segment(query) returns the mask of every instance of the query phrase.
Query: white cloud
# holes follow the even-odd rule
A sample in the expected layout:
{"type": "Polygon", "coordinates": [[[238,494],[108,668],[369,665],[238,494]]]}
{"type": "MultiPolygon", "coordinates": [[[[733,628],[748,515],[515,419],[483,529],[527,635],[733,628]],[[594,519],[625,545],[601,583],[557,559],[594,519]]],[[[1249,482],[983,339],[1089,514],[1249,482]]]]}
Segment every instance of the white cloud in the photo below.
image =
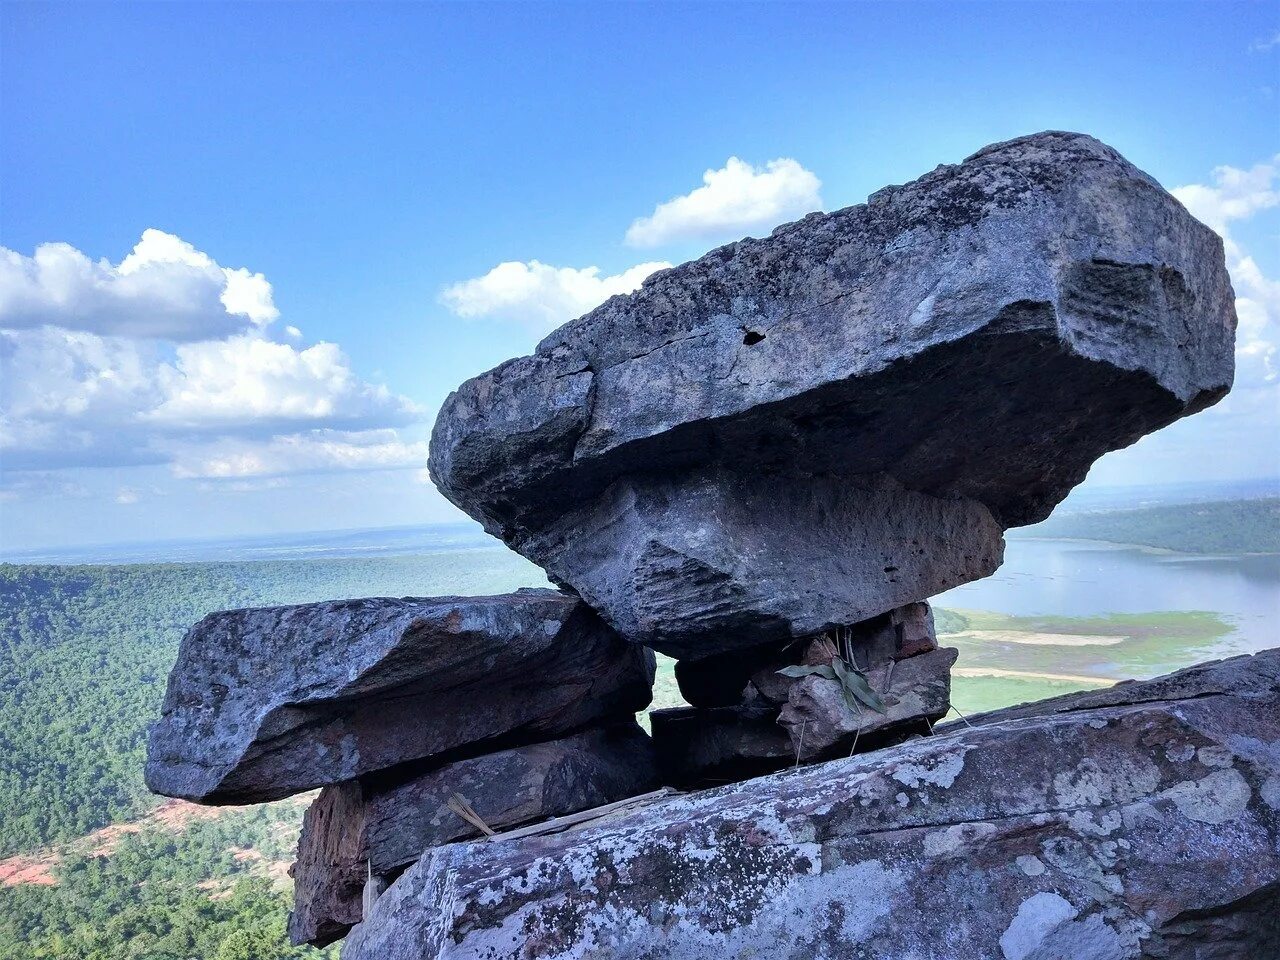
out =
{"type": "Polygon", "coordinates": [[[230,427],[255,423],[314,422],[337,424],[408,422],[422,412],[408,400],[391,394],[387,387],[364,382],[356,377],[337,345],[323,342],[304,349],[244,335],[226,340],[179,345],[173,364],[163,364],[155,371],[163,396],[160,402],[139,416],[150,422],[199,428],[214,425],[230,427]]]}
{"type": "Polygon", "coordinates": [[[443,291],[440,299],[452,312],[465,318],[485,317],[521,323],[539,330],[548,330],[585,313],[613,295],[632,292],[653,272],[672,266],[666,262],[641,263],[615,275],[601,276],[599,267],[576,268],[551,266],[532,259],[528,263],[515,261],[501,263],[483,276],[452,284],[443,291]]]}
{"type": "Polygon", "coordinates": [[[104,259],[95,262],[67,243],[48,243],[38,246],[31,258],[0,246],[0,329],[22,329],[46,325],[118,336],[188,341],[221,337],[264,326],[279,317],[272,298],[272,288],[263,275],[243,268],[225,268],[178,237],[149,228],[131,252],[117,266],[104,259]]]}
{"type": "Polygon", "coordinates": [[[754,167],[736,157],[730,157],[723,168],[703,173],[703,186],[658,205],[652,215],[635,220],[626,232],[626,242],[632,246],[650,248],[673,242],[691,240],[733,239],[789,221],[822,207],[820,194],[821,180],[793,159],[783,158],[770,161],[762,168],[754,167]]]}
{"type": "Polygon", "coordinates": [[[115,499],[115,503],[123,505],[130,505],[138,503],[140,498],[139,491],[133,488],[127,487],[123,487],[118,490],[115,499]]]}
{"type": "Polygon", "coordinates": [[[176,442],[219,440],[223,445],[318,428],[372,429],[403,425],[420,419],[422,411],[405,398],[358,378],[336,345],[322,343],[303,349],[252,336],[175,346],[52,328],[0,332],[0,453],[8,469],[36,469],[72,466],[129,465],[172,462],[171,450],[176,442]]]}
{"type": "Polygon", "coordinates": [[[1268,52],[1276,47],[1280,46],[1280,31],[1277,31],[1270,36],[1252,43],[1249,48],[1251,52],[1268,52]]]}
{"type": "Polygon", "coordinates": [[[217,444],[193,448],[180,453],[175,463],[175,475],[186,478],[237,479],[280,476],[286,474],[348,470],[368,470],[421,468],[427,458],[427,441],[404,442],[395,430],[343,431],[322,429],[292,435],[278,436],[264,441],[217,444]]]}
{"type": "MultiPolygon", "coordinates": [[[[399,457],[411,460],[392,428],[421,420],[422,411],[406,398],[358,376],[337,344],[278,343],[269,329],[278,316],[267,279],[246,269],[225,269],[180,237],[147,229],[136,247],[115,266],[105,261],[95,263],[67,244],[43,244],[30,259],[0,248],[0,456],[8,476],[73,467],[167,464],[178,474],[202,476],[219,469],[234,470],[238,449],[243,474],[285,470],[291,462],[300,470],[379,468],[399,457]],[[253,468],[255,459],[275,466],[253,468]]],[[[122,487],[115,498],[123,503],[138,491],[122,487]]],[[[301,331],[289,325],[282,335],[297,342],[301,331]]]]}
{"type": "Polygon", "coordinates": [[[1174,188],[1172,192],[1195,217],[1226,238],[1229,221],[1245,219],[1260,211],[1280,205],[1280,192],[1277,188],[1277,176],[1280,169],[1280,154],[1269,161],[1257,164],[1246,171],[1225,165],[1212,170],[1210,185],[1194,184],[1174,188]]]}
{"type": "Polygon", "coordinates": [[[1195,216],[1222,236],[1229,270],[1236,295],[1236,307],[1239,320],[1236,354],[1237,368],[1236,389],[1276,385],[1280,380],[1280,283],[1265,276],[1256,261],[1230,234],[1230,224],[1280,206],[1280,154],[1247,170],[1224,166],[1214,169],[1210,184],[1194,184],[1174,188],[1172,192],[1195,216]]]}

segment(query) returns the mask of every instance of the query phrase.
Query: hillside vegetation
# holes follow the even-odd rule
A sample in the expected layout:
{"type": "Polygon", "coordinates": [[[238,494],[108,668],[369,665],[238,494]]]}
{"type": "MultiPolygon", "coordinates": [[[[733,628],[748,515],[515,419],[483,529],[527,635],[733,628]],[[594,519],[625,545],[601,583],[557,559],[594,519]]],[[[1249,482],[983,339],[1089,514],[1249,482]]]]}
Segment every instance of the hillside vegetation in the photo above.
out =
{"type": "Polygon", "coordinates": [[[316,951],[290,949],[283,935],[289,884],[282,869],[292,859],[301,805],[288,802],[192,822],[179,829],[150,829],[126,835],[108,851],[65,846],[107,824],[132,820],[159,804],[141,781],[146,730],[158,710],[180,638],[188,626],[215,609],[350,597],[497,593],[540,582],[538,571],[518,557],[495,549],[401,558],[114,566],[0,566],[0,859],[36,849],[55,862],[48,885],[0,885],[0,959],[112,960],[135,957],[150,960],[262,960],[320,956],[316,951]]]}
{"type": "Polygon", "coordinates": [[[1138,545],[1189,553],[1214,554],[1280,553],[1280,498],[1178,504],[1121,511],[1074,514],[1053,517],[1024,531],[1025,535],[1056,538],[1085,539],[1138,545]]]}

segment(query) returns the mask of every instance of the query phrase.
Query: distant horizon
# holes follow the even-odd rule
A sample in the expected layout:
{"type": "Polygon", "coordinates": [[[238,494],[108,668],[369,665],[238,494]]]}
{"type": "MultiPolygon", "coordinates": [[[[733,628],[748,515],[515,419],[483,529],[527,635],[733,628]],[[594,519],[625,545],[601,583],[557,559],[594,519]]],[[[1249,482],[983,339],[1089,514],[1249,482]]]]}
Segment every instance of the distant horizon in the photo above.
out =
{"type": "MultiPolygon", "coordinates": [[[[155,562],[241,562],[259,559],[286,559],[285,553],[292,552],[290,559],[307,559],[296,552],[309,541],[320,541],[310,558],[325,559],[365,556],[403,556],[428,551],[495,548],[504,546],[499,539],[485,532],[478,522],[465,517],[458,519],[386,525],[234,533],[202,537],[179,537],[57,544],[11,549],[0,541],[0,564],[99,564],[155,562]],[[421,545],[401,553],[385,552],[399,548],[385,544],[349,545],[345,549],[332,541],[424,532],[457,531],[462,540],[421,545]],[[190,556],[192,549],[239,546],[242,555],[215,558],[190,556]],[[277,553],[271,556],[248,556],[253,551],[277,553]],[[177,559],[166,557],[166,551],[175,551],[177,559]],[[125,559],[110,559],[112,553],[125,559]]],[[[1065,507],[1067,513],[1134,509],[1154,505],[1215,500],[1248,500],[1280,496],[1280,475],[1272,477],[1222,481],[1171,481],[1162,483],[1120,484],[1094,487],[1080,486],[1054,510],[1055,516],[1065,507]]],[[[1029,529],[1017,526],[1010,531],[1029,529]]]]}

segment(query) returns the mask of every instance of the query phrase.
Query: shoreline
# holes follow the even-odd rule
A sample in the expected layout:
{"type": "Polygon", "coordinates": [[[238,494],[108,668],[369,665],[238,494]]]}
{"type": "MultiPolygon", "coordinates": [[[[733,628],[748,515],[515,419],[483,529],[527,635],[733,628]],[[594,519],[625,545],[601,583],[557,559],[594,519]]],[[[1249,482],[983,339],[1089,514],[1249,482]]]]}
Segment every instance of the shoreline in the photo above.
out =
{"type": "Polygon", "coordinates": [[[1032,542],[1049,542],[1077,544],[1100,547],[1116,550],[1131,550],[1150,555],[1194,559],[1218,559],[1235,560],[1248,558],[1280,556],[1280,551],[1246,551],[1227,553],[1218,552],[1208,553],[1181,551],[1170,548],[1127,542],[1074,537],[1016,535],[1005,540],[1032,542]]]}

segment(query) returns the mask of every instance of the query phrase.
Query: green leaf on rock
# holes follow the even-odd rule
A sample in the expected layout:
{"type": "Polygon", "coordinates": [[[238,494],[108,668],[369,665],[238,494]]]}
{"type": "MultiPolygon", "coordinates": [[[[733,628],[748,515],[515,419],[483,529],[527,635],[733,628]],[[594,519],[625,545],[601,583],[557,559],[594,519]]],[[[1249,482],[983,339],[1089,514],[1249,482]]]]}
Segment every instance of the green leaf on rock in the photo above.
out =
{"type": "Polygon", "coordinates": [[[835,672],[846,694],[846,702],[851,695],[864,705],[876,712],[883,714],[887,712],[886,706],[881,698],[873,689],[865,676],[858,669],[849,667],[841,658],[836,658],[832,664],[835,672]]]}

